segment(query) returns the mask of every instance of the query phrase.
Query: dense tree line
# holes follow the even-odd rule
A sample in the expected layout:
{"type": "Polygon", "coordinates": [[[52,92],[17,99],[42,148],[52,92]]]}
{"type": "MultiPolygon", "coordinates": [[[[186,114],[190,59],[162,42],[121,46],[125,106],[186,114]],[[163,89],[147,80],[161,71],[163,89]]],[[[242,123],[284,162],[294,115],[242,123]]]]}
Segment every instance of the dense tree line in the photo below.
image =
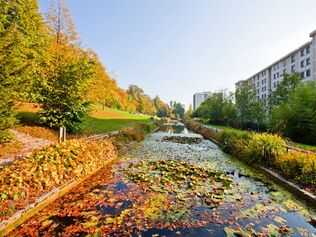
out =
{"type": "Polygon", "coordinates": [[[278,85],[275,91],[273,91],[267,100],[257,100],[255,88],[251,85],[245,85],[234,93],[229,93],[223,92],[219,93],[215,93],[198,107],[194,112],[192,116],[197,117],[211,124],[229,126],[244,129],[248,129],[266,131],[270,131],[280,133],[294,141],[310,144],[316,144],[316,82],[303,82],[300,74],[296,73],[290,75],[284,74],[283,79],[278,85]]]}
{"type": "Polygon", "coordinates": [[[73,131],[77,129],[88,111],[88,105],[91,103],[100,105],[104,107],[118,108],[123,110],[161,116],[168,116],[170,108],[157,97],[153,100],[139,87],[132,85],[126,91],[120,88],[114,79],[110,77],[100,60],[97,54],[90,49],[83,48],[78,37],[70,12],[62,0],[53,1],[47,13],[43,15],[39,12],[37,0],[20,0],[14,1],[0,0],[0,127],[0,142],[12,139],[9,130],[16,123],[15,110],[16,101],[26,101],[39,103],[42,109],[39,118],[42,123],[51,127],[63,126],[73,131]]]}
{"type": "Polygon", "coordinates": [[[171,116],[177,118],[184,118],[185,113],[185,109],[183,105],[179,102],[175,101],[171,101],[170,104],[170,106],[171,116]]]}

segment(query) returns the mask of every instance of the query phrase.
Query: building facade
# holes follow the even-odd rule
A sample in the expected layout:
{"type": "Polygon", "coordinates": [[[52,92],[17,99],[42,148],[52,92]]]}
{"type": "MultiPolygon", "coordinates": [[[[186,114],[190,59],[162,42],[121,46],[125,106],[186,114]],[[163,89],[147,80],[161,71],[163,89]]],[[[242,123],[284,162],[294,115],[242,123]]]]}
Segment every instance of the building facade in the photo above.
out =
{"type": "Polygon", "coordinates": [[[257,99],[266,101],[271,93],[275,90],[277,86],[283,79],[283,74],[291,74],[297,72],[301,74],[303,81],[307,81],[316,80],[316,30],[310,33],[311,40],[291,52],[255,74],[249,78],[245,80],[238,81],[235,85],[237,90],[248,84],[248,85],[252,85],[255,87],[257,99]]]}
{"type": "Polygon", "coordinates": [[[214,93],[210,92],[202,92],[200,93],[195,93],[193,96],[193,110],[196,110],[201,104],[202,103],[214,93]]]}

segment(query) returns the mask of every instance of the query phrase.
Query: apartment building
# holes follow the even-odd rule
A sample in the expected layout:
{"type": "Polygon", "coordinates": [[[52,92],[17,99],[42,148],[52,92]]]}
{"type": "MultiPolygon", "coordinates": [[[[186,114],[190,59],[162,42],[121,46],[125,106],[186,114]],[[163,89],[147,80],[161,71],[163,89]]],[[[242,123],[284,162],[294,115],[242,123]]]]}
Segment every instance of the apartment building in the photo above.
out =
{"type": "Polygon", "coordinates": [[[193,96],[193,110],[196,110],[200,105],[202,103],[214,93],[210,92],[202,92],[200,93],[195,93],[193,96]]]}
{"type": "Polygon", "coordinates": [[[295,72],[300,73],[304,81],[316,80],[316,30],[310,33],[311,40],[304,44],[299,47],[291,52],[255,74],[248,79],[239,81],[235,84],[236,90],[246,85],[254,85],[256,92],[257,99],[260,99],[266,101],[271,93],[275,90],[277,86],[283,79],[283,73],[291,74],[295,72]]]}

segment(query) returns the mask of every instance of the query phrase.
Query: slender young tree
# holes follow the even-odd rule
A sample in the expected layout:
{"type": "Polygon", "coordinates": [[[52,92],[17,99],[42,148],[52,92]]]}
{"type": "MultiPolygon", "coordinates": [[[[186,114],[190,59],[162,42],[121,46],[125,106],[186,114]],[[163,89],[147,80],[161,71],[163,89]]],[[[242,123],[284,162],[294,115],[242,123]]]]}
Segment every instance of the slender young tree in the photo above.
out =
{"type": "Polygon", "coordinates": [[[40,101],[42,106],[42,111],[40,114],[40,120],[45,124],[51,127],[66,127],[73,132],[78,129],[80,124],[83,120],[87,111],[87,103],[85,95],[87,92],[84,86],[86,82],[94,75],[94,64],[90,54],[81,48],[77,35],[74,29],[74,24],[68,9],[63,1],[57,1],[56,5],[53,1],[51,7],[46,17],[50,31],[50,60],[46,69],[46,76],[41,82],[39,86],[40,101]]]}
{"type": "Polygon", "coordinates": [[[190,118],[192,116],[193,112],[192,104],[190,104],[188,109],[185,114],[185,117],[190,118]]]}

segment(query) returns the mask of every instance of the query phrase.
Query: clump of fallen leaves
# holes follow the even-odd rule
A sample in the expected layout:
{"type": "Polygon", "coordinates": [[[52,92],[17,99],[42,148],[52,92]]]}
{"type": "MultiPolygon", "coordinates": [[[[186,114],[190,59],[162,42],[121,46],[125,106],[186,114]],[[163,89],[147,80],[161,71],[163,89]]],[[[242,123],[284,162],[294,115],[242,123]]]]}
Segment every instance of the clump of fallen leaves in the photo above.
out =
{"type": "Polygon", "coordinates": [[[15,154],[22,151],[23,149],[23,144],[18,141],[11,141],[6,143],[0,144],[0,157],[5,156],[12,155],[10,154],[15,154]]]}
{"type": "Polygon", "coordinates": [[[294,232],[293,231],[290,227],[286,225],[282,225],[278,226],[271,224],[269,224],[265,227],[261,227],[261,232],[259,231],[255,231],[250,224],[243,228],[237,228],[225,227],[224,229],[226,233],[227,237],[233,237],[237,236],[250,237],[256,236],[260,237],[271,236],[292,236],[294,232]]]}
{"type": "Polygon", "coordinates": [[[116,156],[116,150],[110,141],[105,140],[101,141],[71,140],[66,142],[44,147],[38,149],[34,149],[31,155],[27,156],[24,160],[18,160],[9,166],[0,168],[0,220],[6,219],[16,211],[25,207],[28,203],[32,203],[36,197],[48,192],[54,188],[62,185],[73,179],[83,177],[92,173],[101,167],[108,160],[116,156]]]}

